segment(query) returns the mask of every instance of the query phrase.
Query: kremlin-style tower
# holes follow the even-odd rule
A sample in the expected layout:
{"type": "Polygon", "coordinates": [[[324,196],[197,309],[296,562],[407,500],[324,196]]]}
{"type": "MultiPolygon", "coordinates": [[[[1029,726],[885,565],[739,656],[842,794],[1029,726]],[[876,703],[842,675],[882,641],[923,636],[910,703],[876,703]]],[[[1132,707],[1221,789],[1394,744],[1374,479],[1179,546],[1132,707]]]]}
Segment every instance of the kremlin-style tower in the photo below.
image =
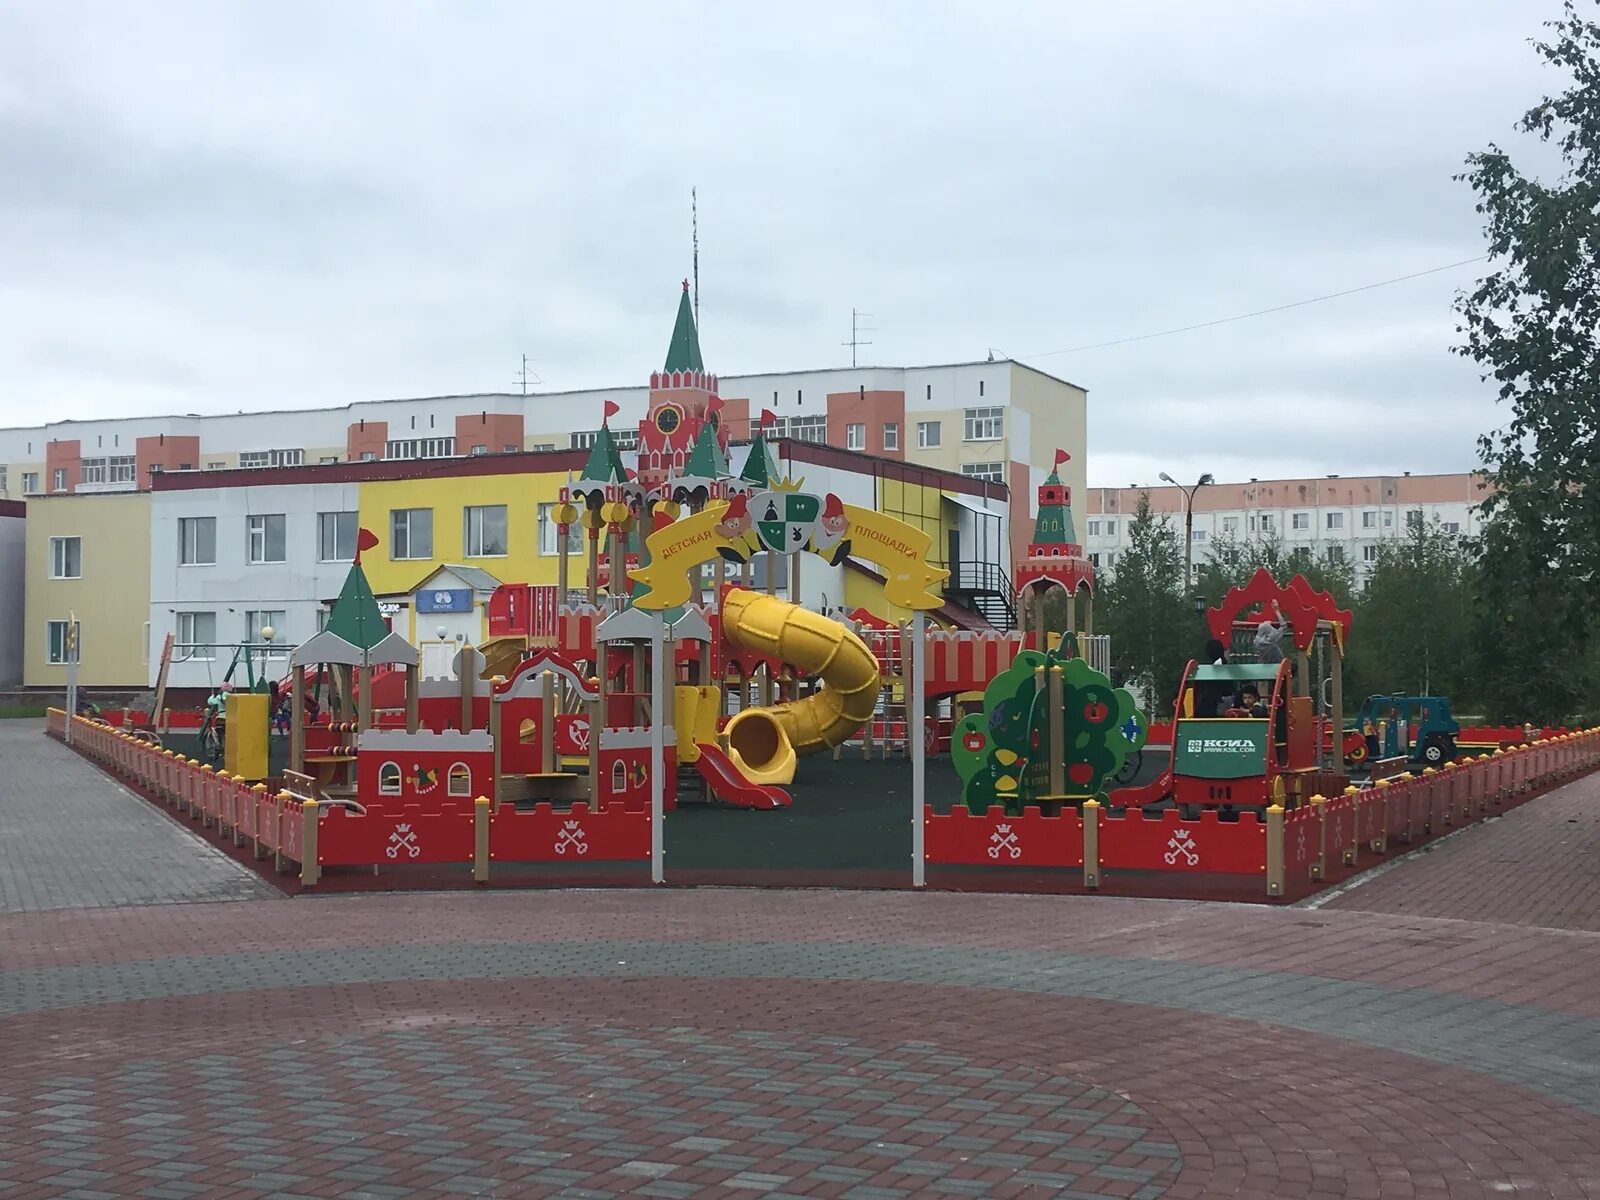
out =
{"type": "MultiPolygon", "coordinates": [[[[688,288],[686,279],[664,368],[651,375],[647,413],[639,428],[638,482],[647,490],[655,490],[667,477],[693,474],[689,464],[697,443],[715,440],[719,461],[726,462],[727,434],[721,426],[716,376],[705,373],[688,288]],[[702,431],[709,427],[709,435],[702,439],[702,431]]],[[[701,466],[709,448],[703,445],[694,465],[701,466]]]]}
{"type": "Polygon", "coordinates": [[[1070,488],[1059,479],[1059,466],[1066,458],[1065,452],[1058,451],[1055,467],[1038,490],[1038,511],[1033,537],[1027,548],[1025,557],[1016,567],[1015,584],[1019,593],[1030,586],[1044,588],[1054,584],[1062,587],[1075,596],[1080,587],[1093,591],[1094,569],[1077,541],[1071,509],[1070,488]]]}

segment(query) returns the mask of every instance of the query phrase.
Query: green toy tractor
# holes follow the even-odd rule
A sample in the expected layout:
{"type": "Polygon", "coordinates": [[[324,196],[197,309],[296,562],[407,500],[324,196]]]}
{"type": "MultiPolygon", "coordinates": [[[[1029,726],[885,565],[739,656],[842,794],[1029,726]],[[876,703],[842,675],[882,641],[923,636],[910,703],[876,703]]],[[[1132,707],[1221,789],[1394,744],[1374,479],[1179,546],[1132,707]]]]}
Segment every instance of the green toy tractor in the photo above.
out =
{"type": "Polygon", "coordinates": [[[1396,694],[1369,696],[1363,704],[1349,733],[1360,736],[1360,743],[1349,737],[1347,742],[1357,758],[1378,759],[1404,758],[1413,763],[1428,767],[1438,767],[1456,757],[1460,726],[1453,716],[1448,698],[1396,694]]]}

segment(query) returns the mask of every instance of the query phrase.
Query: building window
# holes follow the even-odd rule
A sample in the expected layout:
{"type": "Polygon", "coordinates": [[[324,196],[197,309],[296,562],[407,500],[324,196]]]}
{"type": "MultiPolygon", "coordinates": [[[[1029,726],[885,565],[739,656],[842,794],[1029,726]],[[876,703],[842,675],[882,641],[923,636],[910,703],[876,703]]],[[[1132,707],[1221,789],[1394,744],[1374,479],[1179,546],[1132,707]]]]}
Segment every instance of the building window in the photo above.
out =
{"type": "Polygon", "coordinates": [[[865,449],[866,440],[865,433],[866,427],[864,423],[849,423],[846,427],[846,449],[860,451],[865,449]]]}
{"type": "Polygon", "coordinates": [[[1309,517],[1308,513],[1301,512],[1292,514],[1292,530],[1308,530],[1310,526],[1309,517]]]}
{"type": "Polygon", "coordinates": [[[591,430],[574,432],[570,435],[569,443],[570,449],[591,449],[598,438],[598,431],[591,430]]]}
{"type": "Polygon", "coordinates": [[[469,456],[482,456],[487,455],[488,451],[487,445],[483,444],[474,444],[469,451],[469,456]]]}
{"type": "Polygon", "coordinates": [[[613,441],[620,452],[636,452],[639,444],[639,435],[637,427],[625,429],[613,430],[612,435],[613,441]]]}
{"type": "Polygon", "coordinates": [[[214,565],[216,561],[216,538],[215,533],[216,517],[179,518],[180,547],[180,564],[185,565],[214,565]]]}
{"type": "Polygon", "coordinates": [[[521,452],[521,447],[516,444],[504,444],[502,447],[502,453],[517,453],[521,452]]]}
{"type": "Polygon", "coordinates": [[[225,461],[209,461],[205,463],[204,469],[208,471],[225,469],[226,465],[225,461]]]}
{"type": "Polygon", "coordinates": [[[1116,552],[1108,552],[1105,556],[1105,564],[1107,568],[1113,567],[1117,556],[1116,552]]]}
{"type": "Polygon", "coordinates": [[[102,458],[83,459],[80,464],[80,482],[84,484],[98,484],[106,482],[107,459],[102,458]]]}
{"type": "Polygon", "coordinates": [[[81,579],[81,538],[77,536],[50,537],[50,579],[81,579]]]}
{"type": "Polygon", "coordinates": [[[1226,516],[1222,518],[1222,532],[1227,533],[1235,533],[1238,529],[1238,517],[1234,516],[1226,516]]]}
{"type": "Polygon", "coordinates": [[[303,464],[304,454],[303,449],[274,449],[272,450],[250,451],[240,452],[238,465],[242,468],[256,468],[298,466],[303,464]]]}
{"type": "Polygon", "coordinates": [[[819,414],[793,417],[789,420],[786,436],[801,441],[820,444],[826,442],[826,417],[819,414]]]}
{"type": "Polygon", "coordinates": [[[963,475],[972,478],[993,482],[1003,482],[1004,476],[1004,464],[997,462],[989,463],[963,464],[961,470],[963,475]]]}
{"type": "Polygon", "coordinates": [[[1272,514],[1262,514],[1260,517],[1260,528],[1262,532],[1267,533],[1273,532],[1275,528],[1275,516],[1272,514]]]}
{"type": "MultiPolygon", "coordinates": [[[[538,505],[537,516],[539,539],[539,554],[547,556],[554,556],[559,554],[557,525],[552,516],[555,505],[547,503],[538,505]]],[[[568,526],[566,540],[569,553],[580,555],[583,551],[584,532],[580,522],[573,522],[568,526]]]]}
{"type": "Polygon", "coordinates": [[[983,397],[985,393],[985,384],[983,380],[979,380],[979,396],[983,397]]]}
{"type": "Polygon", "coordinates": [[[1104,527],[1106,536],[1111,537],[1115,537],[1117,532],[1117,522],[1115,519],[1105,520],[1104,527]]]}
{"type": "Polygon", "coordinates": [[[378,790],[381,795],[397,796],[401,794],[402,786],[402,774],[400,766],[391,760],[382,764],[379,769],[378,778],[378,790]]]}
{"type": "Polygon", "coordinates": [[[7,466],[4,464],[0,464],[0,495],[7,494],[8,489],[7,466]]]}
{"type": "Polygon", "coordinates": [[[81,626],[78,632],[79,643],[75,648],[69,635],[69,622],[65,620],[52,620],[47,622],[47,662],[53,665],[61,665],[72,661],[74,648],[78,651],[78,657],[81,662],[81,626]]]}
{"type": "Polygon", "coordinates": [[[917,422],[917,446],[922,449],[939,447],[941,443],[941,423],[937,421],[917,422]]]}
{"type": "Polygon", "coordinates": [[[375,451],[369,450],[360,452],[359,461],[368,462],[377,461],[377,455],[375,451]]]}
{"type": "Polygon", "coordinates": [[[1325,514],[1325,526],[1327,530],[1339,530],[1343,528],[1343,518],[1344,514],[1341,512],[1329,512],[1325,514]]]}
{"type": "Polygon", "coordinates": [[[1207,540],[1207,531],[1203,529],[1191,529],[1191,542],[1203,542],[1207,540]]]}
{"type": "Polygon", "coordinates": [[[402,509],[391,511],[391,558],[396,560],[413,559],[430,559],[433,554],[433,509],[402,509]]]}
{"type": "Polygon", "coordinates": [[[1101,554],[1092,551],[1089,555],[1091,563],[1094,567],[1098,568],[1102,565],[1101,560],[1101,554]]]}
{"type": "Polygon", "coordinates": [[[1345,549],[1343,545],[1339,544],[1325,546],[1325,560],[1331,564],[1341,563],[1345,561],[1345,549]]]}
{"type": "Polygon", "coordinates": [[[925,398],[931,401],[932,389],[931,384],[927,384],[925,388],[925,398]]]}
{"type": "Polygon", "coordinates": [[[1389,511],[1385,511],[1383,515],[1383,528],[1392,528],[1393,524],[1393,513],[1389,511]]]}
{"type": "Polygon", "coordinates": [[[964,440],[969,442],[978,441],[996,441],[1002,439],[1004,428],[1003,409],[999,407],[967,408],[964,415],[964,440]]]}
{"type": "Polygon", "coordinates": [[[63,492],[67,490],[67,470],[64,468],[57,468],[53,470],[52,485],[53,492],[63,492]]]}
{"type": "Polygon", "coordinates": [[[899,444],[898,422],[887,422],[883,424],[882,444],[883,450],[898,450],[899,444]]]}
{"type": "Polygon", "coordinates": [[[450,767],[447,778],[447,794],[452,797],[470,797],[472,791],[471,770],[463,763],[457,762],[450,767]]]}
{"type": "Polygon", "coordinates": [[[1099,536],[1101,529],[1101,522],[1094,520],[1087,521],[1087,534],[1092,537],[1099,536]]]}
{"type": "Polygon", "coordinates": [[[1444,532],[1451,534],[1459,534],[1460,530],[1460,523],[1452,521],[1443,523],[1444,532]]]}
{"type": "Polygon", "coordinates": [[[535,452],[548,452],[556,450],[555,443],[535,443],[531,449],[535,452]]]}
{"type": "Polygon", "coordinates": [[[498,557],[507,555],[507,507],[502,505],[468,507],[464,509],[464,555],[468,557],[498,557]]]}
{"type": "Polygon", "coordinates": [[[1362,512],[1362,529],[1375,529],[1378,525],[1378,513],[1374,510],[1367,510],[1362,512]]]}
{"type": "Polygon", "coordinates": [[[286,634],[286,610],[247,610],[245,616],[245,640],[256,648],[273,647],[270,656],[275,658],[287,656],[286,634]],[[270,627],[274,634],[273,640],[268,642],[262,631],[270,627]]]}
{"type": "Polygon", "coordinates": [[[110,483],[131,483],[136,481],[136,458],[132,456],[115,456],[108,459],[110,483]]]}
{"type": "Polygon", "coordinates": [[[354,560],[358,530],[358,513],[347,511],[343,512],[326,512],[318,514],[319,540],[319,562],[349,562],[354,560]]]}
{"type": "Polygon", "coordinates": [[[284,514],[250,515],[247,519],[247,561],[253,564],[285,562],[285,531],[286,519],[284,514]]]}
{"type": "Polygon", "coordinates": [[[192,611],[177,613],[176,644],[173,651],[180,660],[210,661],[215,658],[216,630],[216,613],[208,611],[192,611]]]}
{"type": "Polygon", "coordinates": [[[1377,561],[1378,557],[1378,547],[1374,544],[1368,544],[1363,546],[1363,561],[1367,563],[1373,563],[1377,561]]]}
{"type": "Polygon", "coordinates": [[[22,476],[22,487],[24,495],[35,495],[39,493],[39,474],[35,472],[24,472],[22,476]]]}
{"type": "Polygon", "coordinates": [[[440,458],[455,456],[455,441],[454,437],[391,440],[386,442],[385,459],[398,460],[440,458]]]}
{"type": "Polygon", "coordinates": [[[1422,526],[1423,518],[1423,510],[1418,508],[1407,510],[1406,519],[1408,529],[1418,529],[1422,526]]]}

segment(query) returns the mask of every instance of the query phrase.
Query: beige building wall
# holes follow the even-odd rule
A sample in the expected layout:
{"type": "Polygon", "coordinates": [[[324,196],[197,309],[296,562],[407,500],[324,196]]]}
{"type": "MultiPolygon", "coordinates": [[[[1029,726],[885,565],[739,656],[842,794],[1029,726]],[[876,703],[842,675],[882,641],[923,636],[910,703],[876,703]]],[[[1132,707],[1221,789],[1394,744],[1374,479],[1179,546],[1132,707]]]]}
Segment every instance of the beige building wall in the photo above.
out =
{"type": "Polygon", "coordinates": [[[1064,449],[1072,456],[1061,472],[1062,482],[1072,488],[1072,500],[1075,512],[1081,513],[1087,500],[1087,390],[1018,364],[1012,363],[1010,390],[1012,410],[1026,413],[1026,422],[1015,421],[1016,431],[1008,430],[1008,446],[1013,460],[1028,463],[1037,475],[1033,482],[1036,488],[1050,471],[1056,450],[1064,449]]]}
{"type": "Polygon", "coordinates": [[[67,667],[48,663],[49,621],[77,617],[81,632],[79,683],[86,686],[144,688],[148,677],[145,625],[149,614],[150,578],[150,502],[148,493],[115,493],[107,494],[66,494],[35,497],[28,502],[25,598],[24,683],[30,687],[64,687],[67,667]],[[52,537],[80,538],[80,578],[51,579],[52,537]]]}

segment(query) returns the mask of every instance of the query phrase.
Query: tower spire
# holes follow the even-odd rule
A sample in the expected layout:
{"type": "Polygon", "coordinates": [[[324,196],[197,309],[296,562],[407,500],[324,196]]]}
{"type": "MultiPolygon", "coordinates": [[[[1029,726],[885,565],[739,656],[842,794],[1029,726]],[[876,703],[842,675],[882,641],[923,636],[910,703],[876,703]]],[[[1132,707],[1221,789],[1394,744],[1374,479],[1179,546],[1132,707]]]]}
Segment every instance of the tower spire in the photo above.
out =
{"type": "Polygon", "coordinates": [[[664,367],[665,371],[680,371],[693,370],[700,371],[704,370],[692,305],[689,280],[685,279],[675,324],[664,367]]]}

